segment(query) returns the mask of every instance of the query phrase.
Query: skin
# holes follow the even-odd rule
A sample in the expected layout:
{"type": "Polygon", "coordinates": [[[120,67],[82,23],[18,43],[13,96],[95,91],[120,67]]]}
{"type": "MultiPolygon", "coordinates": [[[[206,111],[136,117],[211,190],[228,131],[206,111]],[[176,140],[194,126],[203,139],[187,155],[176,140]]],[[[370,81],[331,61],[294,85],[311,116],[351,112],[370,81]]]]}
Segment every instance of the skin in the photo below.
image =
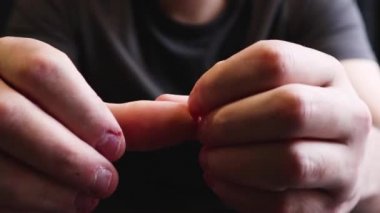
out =
{"type": "MultiPolygon", "coordinates": [[[[375,148],[378,152],[378,131],[371,121],[372,116],[367,104],[357,94],[347,76],[347,70],[351,68],[352,61],[340,62],[330,56],[305,47],[281,41],[264,41],[255,44],[214,66],[199,79],[190,95],[189,108],[193,115],[201,117],[198,137],[203,144],[203,149],[200,155],[200,162],[203,168],[205,180],[211,188],[225,203],[242,212],[350,212],[356,205],[358,209],[366,199],[373,199],[378,192],[378,166],[374,166],[375,148]],[[229,88],[228,93],[223,88],[229,88]]],[[[378,74],[371,76],[378,67],[373,65],[373,69],[362,74],[379,80],[378,74]]],[[[366,61],[356,61],[357,68],[370,63],[366,61]]],[[[366,207],[376,212],[375,206],[366,207]]]]}
{"type": "Polygon", "coordinates": [[[192,137],[195,133],[195,124],[187,109],[187,104],[164,101],[142,101],[123,104],[105,104],[101,100],[87,84],[68,58],[61,52],[46,44],[32,39],[12,38],[0,38],[0,91],[0,135],[1,139],[0,148],[0,208],[1,212],[29,211],[44,212],[88,212],[95,208],[99,200],[112,194],[118,183],[118,174],[111,163],[122,156],[126,147],[130,150],[144,151],[172,145],[192,137]],[[155,141],[166,141],[166,144],[159,144],[155,141]]]}
{"type": "MultiPolygon", "coordinates": [[[[200,155],[200,162],[203,168],[205,180],[213,191],[227,204],[242,212],[347,212],[352,210],[356,212],[380,212],[380,181],[379,150],[380,100],[375,92],[380,91],[379,65],[372,61],[355,59],[340,61],[314,50],[280,41],[265,41],[253,45],[228,59],[215,65],[199,79],[190,95],[189,106],[192,115],[199,120],[198,136],[204,147],[200,155]]],[[[188,20],[176,19],[181,22],[197,24],[195,16],[183,16],[188,20]]],[[[213,1],[214,5],[210,12],[222,7],[223,1],[213,1]]],[[[167,11],[169,16],[178,17],[177,12],[167,11]]],[[[189,1],[183,0],[179,7],[189,1]]],[[[201,1],[204,7],[207,0],[201,1]]]]}
{"type": "MultiPolygon", "coordinates": [[[[379,150],[379,99],[375,99],[380,83],[377,63],[361,60],[339,61],[320,52],[290,43],[278,41],[266,41],[260,42],[215,65],[199,79],[189,97],[184,96],[166,95],[158,97],[156,101],[141,101],[122,104],[105,104],[92,90],[66,56],[50,46],[35,40],[16,38],[0,38],[0,135],[1,139],[0,148],[0,212],[88,212],[94,209],[99,201],[113,193],[118,183],[117,172],[111,163],[121,157],[126,149],[144,151],[175,145],[187,139],[198,138],[203,144],[200,160],[207,184],[224,203],[241,212],[346,212],[353,210],[360,212],[379,212],[380,185],[379,150]],[[102,181],[95,177],[97,172],[107,178],[102,181]]],[[[174,20],[192,24],[202,24],[210,21],[223,10],[223,1],[200,1],[181,0],[179,6],[168,0],[162,2],[163,7],[174,20]]]]}

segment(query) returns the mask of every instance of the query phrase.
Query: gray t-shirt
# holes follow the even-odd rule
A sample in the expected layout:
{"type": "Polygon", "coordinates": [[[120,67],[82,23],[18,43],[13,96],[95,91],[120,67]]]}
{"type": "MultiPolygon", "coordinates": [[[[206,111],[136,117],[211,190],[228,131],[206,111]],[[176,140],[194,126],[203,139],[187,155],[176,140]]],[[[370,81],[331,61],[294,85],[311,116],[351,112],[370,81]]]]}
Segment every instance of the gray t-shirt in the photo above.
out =
{"type": "MultiPolygon", "coordinates": [[[[349,0],[239,0],[229,1],[229,7],[217,20],[204,26],[184,26],[174,22],[160,12],[153,0],[19,0],[12,17],[8,34],[36,38],[49,43],[68,54],[89,83],[104,100],[110,102],[123,102],[142,99],[152,99],[163,93],[174,93],[187,94],[198,77],[215,62],[224,58],[257,41],[265,39],[281,39],[301,44],[330,54],[339,59],[359,58],[374,59],[365,34],[359,13],[353,1],[349,0]]],[[[154,152],[140,153],[128,152],[117,165],[120,173],[120,185],[115,195],[101,205],[100,212],[105,212],[109,208],[132,212],[219,212],[228,211],[208,189],[202,181],[201,171],[197,163],[199,144],[195,142],[188,142],[176,147],[154,152]]]]}

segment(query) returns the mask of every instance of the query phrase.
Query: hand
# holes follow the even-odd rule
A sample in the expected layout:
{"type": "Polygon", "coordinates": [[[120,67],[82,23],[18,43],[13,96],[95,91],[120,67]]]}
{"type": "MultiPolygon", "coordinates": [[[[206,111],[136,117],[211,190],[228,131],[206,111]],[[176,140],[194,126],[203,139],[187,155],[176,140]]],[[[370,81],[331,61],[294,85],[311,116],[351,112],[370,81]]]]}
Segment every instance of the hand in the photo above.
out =
{"type": "Polygon", "coordinates": [[[143,150],[158,148],[179,142],[194,133],[195,126],[185,104],[160,101],[154,102],[143,101],[125,104],[105,104],[87,84],[71,62],[64,54],[44,43],[29,39],[13,38],[0,38],[0,190],[0,212],[89,212],[95,208],[100,199],[111,195],[118,184],[118,174],[111,162],[121,157],[126,147],[123,131],[127,133],[128,149],[143,150]],[[157,142],[149,138],[156,135],[157,142]],[[121,128],[118,121],[122,124],[121,128]]]}
{"type": "Polygon", "coordinates": [[[364,175],[361,164],[366,146],[366,139],[370,126],[370,114],[366,106],[356,95],[345,74],[344,68],[335,58],[311,49],[282,41],[263,41],[253,45],[224,61],[218,63],[200,78],[190,95],[189,106],[193,116],[200,117],[199,137],[204,147],[200,155],[200,161],[204,171],[205,179],[211,188],[225,203],[242,212],[348,212],[356,205],[365,187],[362,180],[364,175]]]}
{"type": "Polygon", "coordinates": [[[114,191],[118,181],[118,175],[110,160],[116,160],[123,154],[125,146],[122,130],[108,108],[97,96],[87,84],[71,62],[63,53],[41,42],[29,39],[13,38],[1,38],[0,43],[0,136],[1,140],[0,145],[0,210],[5,211],[51,211],[74,212],[78,210],[86,211],[94,207],[100,198],[104,198],[108,196],[114,191]]]}

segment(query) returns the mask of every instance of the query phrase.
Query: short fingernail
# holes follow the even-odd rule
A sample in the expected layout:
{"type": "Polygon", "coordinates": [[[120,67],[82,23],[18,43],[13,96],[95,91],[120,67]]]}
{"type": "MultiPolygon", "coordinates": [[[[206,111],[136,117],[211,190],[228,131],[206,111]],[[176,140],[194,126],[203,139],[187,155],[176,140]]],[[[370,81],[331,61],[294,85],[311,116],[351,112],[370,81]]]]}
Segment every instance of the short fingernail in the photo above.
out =
{"type": "Polygon", "coordinates": [[[108,193],[112,178],[112,172],[109,170],[103,167],[99,167],[101,168],[98,168],[95,175],[95,179],[94,183],[95,187],[100,193],[101,194],[108,194],[108,193]]]}
{"type": "Polygon", "coordinates": [[[80,194],[76,197],[75,201],[75,205],[78,213],[89,213],[93,211],[96,207],[98,204],[99,200],[95,198],[80,194]]]}
{"type": "Polygon", "coordinates": [[[106,133],[99,144],[98,144],[96,148],[102,155],[108,159],[114,159],[116,154],[118,154],[121,144],[122,142],[123,144],[123,136],[121,132],[110,132],[110,131],[106,133]]]}

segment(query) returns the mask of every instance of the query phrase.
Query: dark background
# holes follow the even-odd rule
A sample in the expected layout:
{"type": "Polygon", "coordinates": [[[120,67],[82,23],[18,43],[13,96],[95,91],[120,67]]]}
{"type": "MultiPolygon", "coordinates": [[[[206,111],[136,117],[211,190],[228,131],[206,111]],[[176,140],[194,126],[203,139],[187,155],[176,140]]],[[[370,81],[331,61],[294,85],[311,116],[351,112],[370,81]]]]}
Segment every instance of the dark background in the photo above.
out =
{"type": "Polygon", "coordinates": [[[8,18],[11,12],[11,8],[13,3],[13,0],[0,0],[0,35],[3,35],[4,29],[8,20],[8,18]]]}
{"type": "MultiPolygon", "coordinates": [[[[379,22],[380,18],[379,14],[380,10],[380,0],[357,0],[360,9],[363,15],[364,20],[367,28],[369,39],[376,54],[378,59],[380,59],[380,47],[379,22]]],[[[10,15],[13,2],[13,0],[0,0],[0,36],[3,35],[6,24],[10,15]]]]}
{"type": "Polygon", "coordinates": [[[366,24],[369,38],[373,48],[375,50],[378,60],[380,60],[380,21],[379,23],[380,17],[380,1],[378,0],[357,0],[359,6],[362,12],[364,20],[366,24]]]}

